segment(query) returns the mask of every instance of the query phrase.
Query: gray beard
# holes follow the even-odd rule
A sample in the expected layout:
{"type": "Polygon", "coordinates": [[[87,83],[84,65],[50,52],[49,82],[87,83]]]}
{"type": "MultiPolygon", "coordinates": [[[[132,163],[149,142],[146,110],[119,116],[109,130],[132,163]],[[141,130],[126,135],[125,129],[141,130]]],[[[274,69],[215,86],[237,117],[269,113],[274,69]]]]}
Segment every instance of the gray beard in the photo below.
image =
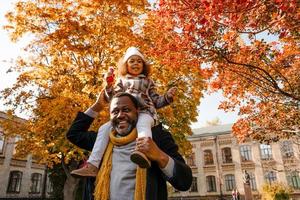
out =
{"type": "Polygon", "coordinates": [[[124,131],[121,135],[120,133],[119,135],[118,128],[113,128],[116,130],[118,138],[119,137],[127,136],[132,130],[134,128],[132,124],[130,124],[127,129],[125,133],[124,131]]]}

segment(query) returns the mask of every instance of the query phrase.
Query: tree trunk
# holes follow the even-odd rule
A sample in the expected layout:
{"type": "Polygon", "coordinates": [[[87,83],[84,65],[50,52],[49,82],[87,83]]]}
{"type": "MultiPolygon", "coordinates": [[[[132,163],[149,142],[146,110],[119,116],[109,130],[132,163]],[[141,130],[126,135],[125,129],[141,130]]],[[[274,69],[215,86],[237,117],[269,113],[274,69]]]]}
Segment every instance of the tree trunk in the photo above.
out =
{"type": "Polygon", "coordinates": [[[68,168],[65,164],[64,159],[65,157],[63,153],[62,156],[61,161],[62,167],[66,175],[66,180],[64,184],[64,188],[63,192],[64,196],[64,200],[75,200],[76,196],[76,194],[78,186],[80,179],[76,178],[75,178],[72,176],[71,176],[70,172],[74,166],[77,166],[77,162],[73,160],[69,163],[68,168]]]}
{"type": "Polygon", "coordinates": [[[75,200],[77,188],[78,188],[78,184],[80,180],[80,179],[72,177],[73,176],[67,176],[67,178],[64,185],[64,200],[75,200]]]}

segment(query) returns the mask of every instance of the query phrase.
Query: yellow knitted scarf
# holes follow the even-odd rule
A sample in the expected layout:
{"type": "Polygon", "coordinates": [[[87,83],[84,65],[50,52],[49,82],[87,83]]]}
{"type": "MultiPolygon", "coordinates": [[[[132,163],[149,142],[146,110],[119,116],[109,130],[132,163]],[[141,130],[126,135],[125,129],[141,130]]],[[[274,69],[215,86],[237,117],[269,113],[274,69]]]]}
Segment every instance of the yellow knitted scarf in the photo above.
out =
{"type": "MultiPolygon", "coordinates": [[[[110,190],[110,174],[112,167],[112,153],[114,145],[120,146],[125,145],[129,143],[134,141],[137,137],[137,133],[136,129],[133,129],[127,136],[121,137],[116,137],[116,132],[114,131],[113,130],[110,134],[110,141],[104,154],[101,166],[96,178],[96,183],[94,195],[95,200],[109,200],[110,190]]],[[[135,196],[134,200],[145,200],[146,188],[146,169],[143,169],[139,167],[137,167],[136,175],[135,192],[135,196]]]]}

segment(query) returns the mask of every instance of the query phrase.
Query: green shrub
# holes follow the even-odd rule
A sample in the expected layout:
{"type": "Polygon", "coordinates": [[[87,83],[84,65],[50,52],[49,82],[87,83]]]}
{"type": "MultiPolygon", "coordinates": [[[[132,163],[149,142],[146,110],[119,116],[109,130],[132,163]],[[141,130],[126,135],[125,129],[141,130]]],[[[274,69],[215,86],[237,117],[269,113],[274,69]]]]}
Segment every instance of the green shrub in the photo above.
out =
{"type": "Polygon", "coordinates": [[[276,182],[270,184],[269,183],[265,183],[262,187],[262,200],[288,200],[290,199],[290,195],[293,191],[290,187],[282,183],[276,182]]]}

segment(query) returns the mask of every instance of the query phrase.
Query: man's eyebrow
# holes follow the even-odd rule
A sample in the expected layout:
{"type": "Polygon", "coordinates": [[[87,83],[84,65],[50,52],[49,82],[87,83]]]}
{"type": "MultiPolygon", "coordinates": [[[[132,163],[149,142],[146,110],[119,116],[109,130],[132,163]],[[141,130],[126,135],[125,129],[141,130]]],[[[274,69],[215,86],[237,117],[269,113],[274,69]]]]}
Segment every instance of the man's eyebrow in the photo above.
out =
{"type": "Polygon", "coordinates": [[[126,105],[123,106],[114,108],[113,110],[112,108],[112,111],[126,108],[130,108],[130,106],[126,105]]]}
{"type": "Polygon", "coordinates": [[[110,111],[112,112],[119,109],[120,108],[115,108],[110,111]]]}

